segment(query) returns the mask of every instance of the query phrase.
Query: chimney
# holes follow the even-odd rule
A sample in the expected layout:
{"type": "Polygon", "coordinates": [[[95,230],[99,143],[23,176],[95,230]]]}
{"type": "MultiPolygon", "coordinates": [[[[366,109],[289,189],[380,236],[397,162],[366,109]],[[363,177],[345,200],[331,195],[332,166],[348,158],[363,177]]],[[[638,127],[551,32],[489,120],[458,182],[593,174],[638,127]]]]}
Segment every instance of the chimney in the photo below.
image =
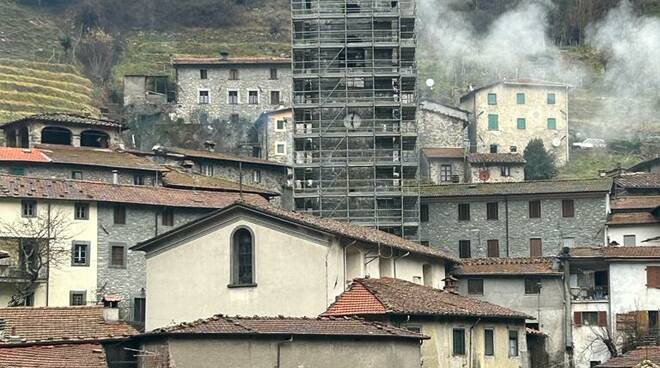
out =
{"type": "Polygon", "coordinates": [[[119,321],[119,311],[118,304],[120,300],[119,296],[110,295],[103,297],[103,318],[105,322],[110,322],[110,323],[119,321]]]}
{"type": "Polygon", "coordinates": [[[215,143],[211,141],[205,141],[203,144],[205,149],[209,151],[210,152],[214,152],[215,150],[215,143]]]}
{"type": "Polygon", "coordinates": [[[457,293],[458,291],[458,280],[454,277],[450,275],[450,276],[445,277],[443,280],[445,284],[444,289],[445,291],[453,293],[457,293]]]}
{"type": "Polygon", "coordinates": [[[112,173],[112,182],[114,185],[118,185],[119,180],[118,175],[118,170],[113,170],[112,173]]]}

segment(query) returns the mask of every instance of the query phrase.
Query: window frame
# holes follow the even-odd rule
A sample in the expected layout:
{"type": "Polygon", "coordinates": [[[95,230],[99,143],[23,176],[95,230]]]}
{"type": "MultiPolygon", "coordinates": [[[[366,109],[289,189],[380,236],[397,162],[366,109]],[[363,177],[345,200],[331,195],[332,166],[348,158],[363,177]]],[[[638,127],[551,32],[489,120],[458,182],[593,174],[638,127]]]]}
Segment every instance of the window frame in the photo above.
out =
{"type": "Polygon", "coordinates": [[[71,243],[71,267],[88,267],[90,264],[90,258],[91,242],[87,241],[83,241],[73,240],[71,243]],[[84,258],[84,262],[76,262],[76,250],[77,246],[83,246],[85,250],[84,252],[85,256],[84,258]]]}
{"type": "Polygon", "coordinates": [[[202,105],[206,105],[211,103],[210,98],[210,93],[209,89],[198,89],[198,95],[197,93],[198,99],[198,104],[202,105]],[[206,95],[202,95],[203,91],[206,95]]]}
{"type": "Polygon", "coordinates": [[[170,207],[167,207],[162,210],[160,214],[161,216],[161,225],[164,226],[170,227],[174,226],[174,209],[170,207]]]}
{"type": "Polygon", "coordinates": [[[277,156],[286,156],[287,154],[287,145],[285,141],[277,141],[279,142],[275,142],[275,153],[273,153],[277,156]],[[279,148],[281,147],[283,148],[282,152],[279,152],[279,148]]]}
{"type": "Polygon", "coordinates": [[[525,277],[524,280],[524,294],[527,295],[538,295],[541,293],[542,285],[542,279],[538,277],[525,277]]]}
{"type": "Polygon", "coordinates": [[[230,105],[236,105],[240,104],[240,93],[238,89],[228,89],[227,92],[227,104],[230,105]],[[235,102],[232,102],[232,94],[235,93],[235,102]]]}
{"type": "Polygon", "coordinates": [[[556,94],[554,93],[547,93],[546,102],[549,105],[555,105],[556,103],[556,94]]]}
{"type": "Polygon", "coordinates": [[[87,291],[85,290],[70,290],[69,305],[70,306],[86,306],[87,304],[87,300],[86,295],[87,297],[87,291]],[[82,303],[80,304],[74,304],[73,301],[74,295],[81,295],[82,297],[82,303]]]}
{"type": "Polygon", "coordinates": [[[141,174],[134,174],[133,177],[133,185],[138,186],[144,186],[146,181],[145,180],[145,175],[141,174]]]}
{"type": "Polygon", "coordinates": [[[74,220],[78,220],[82,221],[89,220],[90,214],[90,207],[89,203],[83,202],[75,202],[74,205],[74,220]],[[79,216],[79,211],[81,208],[84,212],[84,216],[79,216]]]}
{"type": "Polygon", "coordinates": [[[208,69],[199,69],[200,75],[200,80],[207,80],[208,78],[208,69]]]}
{"type": "Polygon", "coordinates": [[[565,218],[574,218],[575,216],[575,200],[573,199],[563,199],[561,203],[562,203],[562,217],[565,218]]]}
{"type": "Polygon", "coordinates": [[[269,80],[278,80],[278,69],[276,68],[270,68],[269,73],[269,80]]]}
{"type": "Polygon", "coordinates": [[[459,258],[466,259],[471,258],[471,241],[466,239],[461,239],[463,240],[459,240],[458,246],[458,250],[459,258]],[[467,252],[462,251],[467,248],[467,252]]]}
{"type": "Polygon", "coordinates": [[[499,239],[490,239],[488,240],[487,241],[487,257],[492,258],[500,258],[499,239]]]}
{"type": "Polygon", "coordinates": [[[547,129],[550,130],[558,130],[557,127],[557,119],[555,118],[548,118],[547,121],[547,129]]]}
{"type": "Polygon", "coordinates": [[[468,295],[484,295],[484,279],[473,278],[469,278],[467,281],[467,291],[468,295]]]}
{"type": "Polygon", "coordinates": [[[440,182],[452,182],[453,168],[451,164],[441,164],[440,167],[440,177],[439,175],[440,182]]]}
{"type": "Polygon", "coordinates": [[[530,257],[533,258],[539,257],[543,257],[543,245],[542,238],[538,237],[534,237],[536,238],[530,238],[529,244],[530,252],[530,257]],[[537,256],[536,254],[535,256],[534,247],[537,240],[539,245],[539,251],[537,256]]]}
{"type": "Polygon", "coordinates": [[[74,180],[83,180],[83,171],[77,170],[72,170],[71,175],[71,179],[74,180]]]}
{"type": "Polygon", "coordinates": [[[113,225],[124,225],[126,224],[127,216],[127,209],[125,205],[121,204],[115,204],[113,207],[113,225]],[[121,219],[121,221],[117,220],[121,219]]]}
{"type": "Polygon", "coordinates": [[[279,132],[286,131],[287,121],[286,119],[279,119],[275,121],[275,125],[274,130],[279,132]],[[282,123],[282,127],[279,126],[280,123],[282,123]]]}
{"type": "Polygon", "coordinates": [[[622,239],[623,243],[623,246],[635,246],[637,245],[636,236],[635,234],[624,234],[622,239]],[[630,239],[632,239],[632,244],[627,241],[630,239]]]}
{"type": "Polygon", "coordinates": [[[526,103],[526,97],[524,92],[517,92],[516,95],[516,104],[519,105],[525,105],[526,103]]]}
{"type": "Polygon", "coordinates": [[[230,245],[231,243],[230,252],[230,281],[229,288],[250,287],[257,287],[256,270],[256,239],[255,234],[252,229],[246,226],[237,226],[232,232],[230,236],[230,245]],[[240,268],[237,239],[237,234],[241,231],[246,231],[249,233],[251,240],[251,278],[250,283],[240,282],[240,268]]]}
{"type": "Polygon", "coordinates": [[[542,216],[542,205],[540,200],[532,200],[528,201],[528,218],[531,219],[541,218],[542,216]],[[533,209],[533,205],[534,203],[534,207],[533,209]],[[538,204],[538,206],[535,205],[538,204]]]}
{"type": "Polygon", "coordinates": [[[253,89],[249,89],[248,92],[248,99],[247,103],[250,105],[259,105],[260,101],[260,94],[258,90],[253,89]],[[256,93],[256,102],[253,102],[252,98],[254,93],[256,93]]]}
{"type": "Polygon", "coordinates": [[[228,72],[229,72],[228,80],[240,80],[240,76],[239,69],[235,68],[230,68],[228,72]]]}
{"type": "Polygon", "coordinates": [[[503,165],[501,166],[500,167],[500,175],[503,177],[511,177],[511,166],[507,165],[503,165]]]}
{"type": "Polygon", "coordinates": [[[427,204],[420,204],[420,222],[429,222],[429,205],[427,204]]]}
{"type": "Polygon", "coordinates": [[[252,174],[252,181],[257,184],[261,183],[262,179],[262,174],[261,170],[255,169],[252,174]]]}
{"type": "Polygon", "coordinates": [[[146,298],[144,297],[137,297],[133,298],[133,317],[132,315],[133,322],[138,322],[144,324],[146,320],[145,315],[146,317],[146,298]],[[141,308],[139,308],[139,313],[136,313],[138,304],[141,304],[141,308]],[[142,318],[138,319],[135,315],[140,314],[142,318]],[[141,302],[137,303],[138,300],[141,300],[141,302]]]}
{"type": "Polygon", "coordinates": [[[270,93],[269,104],[273,106],[277,106],[281,105],[282,100],[281,97],[281,91],[279,90],[271,90],[270,93]],[[275,92],[277,95],[277,101],[276,101],[273,99],[274,95],[275,92]]]}
{"type": "Polygon", "coordinates": [[[520,355],[520,344],[519,331],[517,330],[508,330],[508,356],[511,357],[516,357],[520,355]],[[513,341],[515,341],[515,353],[512,353],[512,348],[514,347],[512,344],[513,341]],[[512,335],[515,334],[515,336],[512,335]]]}
{"type": "Polygon", "coordinates": [[[457,206],[457,215],[458,221],[470,221],[470,203],[458,203],[457,206]]]}
{"type": "Polygon", "coordinates": [[[466,355],[465,332],[465,328],[456,327],[452,329],[452,356],[462,356],[466,355]],[[463,340],[460,342],[460,346],[457,346],[458,338],[457,333],[460,333],[460,337],[463,340]]]}
{"type": "Polygon", "coordinates": [[[489,220],[495,221],[499,220],[499,202],[487,202],[486,205],[486,219],[489,220]]]}
{"type": "Polygon", "coordinates": [[[497,94],[495,93],[488,93],[487,96],[487,104],[492,106],[497,105],[497,94]]]}
{"type": "Polygon", "coordinates": [[[109,245],[109,254],[108,259],[109,257],[108,267],[115,269],[127,269],[127,264],[128,248],[125,243],[110,242],[109,245]],[[113,257],[114,253],[113,251],[117,248],[122,248],[122,264],[120,265],[114,263],[114,259],[113,257]]]}
{"type": "Polygon", "coordinates": [[[25,200],[21,200],[21,217],[24,218],[36,218],[38,213],[38,205],[36,200],[31,200],[23,199],[25,200]],[[30,208],[29,212],[31,213],[26,213],[26,208],[30,208]]]}
{"type": "Polygon", "coordinates": [[[488,131],[499,131],[499,118],[498,114],[488,114],[488,131]]]}
{"type": "Polygon", "coordinates": [[[526,118],[517,118],[517,122],[516,120],[517,125],[517,129],[520,130],[525,130],[526,128],[526,118]]]}
{"type": "Polygon", "coordinates": [[[485,328],[484,331],[484,355],[487,356],[494,356],[495,354],[495,332],[494,328],[485,328]],[[490,340],[488,337],[488,333],[490,333],[490,340]]]}

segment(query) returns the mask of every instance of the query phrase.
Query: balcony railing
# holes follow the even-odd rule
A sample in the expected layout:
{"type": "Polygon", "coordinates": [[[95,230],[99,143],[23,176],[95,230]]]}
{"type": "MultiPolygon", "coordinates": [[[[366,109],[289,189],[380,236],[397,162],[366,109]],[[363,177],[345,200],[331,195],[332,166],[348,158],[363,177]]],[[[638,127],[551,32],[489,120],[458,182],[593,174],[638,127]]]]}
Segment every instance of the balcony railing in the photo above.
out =
{"type": "Polygon", "coordinates": [[[608,300],[609,294],[607,286],[596,286],[592,287],[571,287],[571,293],[573,300],[578,301],[595,301],[608,300]]]}
{"type": "Polygon", "coordinates": [[[310,16],[339,15],[362,15],[366,16],[379,15],[390,15],[415,16],[415,1],[411,0],[362,0],[358,1],[354,0],[296,0],[291,2],[291,10],[293,17],[310,16]]]}

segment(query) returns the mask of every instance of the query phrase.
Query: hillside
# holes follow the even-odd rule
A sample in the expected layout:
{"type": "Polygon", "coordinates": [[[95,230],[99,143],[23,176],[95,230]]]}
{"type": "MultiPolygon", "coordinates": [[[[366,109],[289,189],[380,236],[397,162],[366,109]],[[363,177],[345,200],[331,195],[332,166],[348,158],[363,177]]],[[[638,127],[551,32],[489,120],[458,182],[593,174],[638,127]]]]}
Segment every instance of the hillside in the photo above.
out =
{"type": "Polygon", "coordinates": [[[0,4],[0,57],[41,61],[59,62],[62,54],[58,39],[61,32],[53,14],[33,7],[28,7],[20,4],[14,0],[2,0],[0,4]]]}

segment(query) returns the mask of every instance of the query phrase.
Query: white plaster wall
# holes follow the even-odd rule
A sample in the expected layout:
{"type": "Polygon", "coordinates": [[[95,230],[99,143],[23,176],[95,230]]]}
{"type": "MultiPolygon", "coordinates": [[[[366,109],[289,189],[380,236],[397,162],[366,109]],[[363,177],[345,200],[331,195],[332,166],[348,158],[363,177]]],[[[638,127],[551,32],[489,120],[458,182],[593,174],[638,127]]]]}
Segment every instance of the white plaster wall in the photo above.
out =
{"type": "Polygon", "coordinates": [[[510,165],[510,176],[501,176],[501,166],[493,166],[481,167],[476,165],[470,167],[471,175],[471,183],[483,183],[481,182],[489,183],[512,182],[520,182],[524,181],[524,165],[510,165]],[[480,179],[480,171],[484,169],[488,170],[489,174],[489,179],[484,181],[480,179]]]}
{"type": "MultiPolygon", "coordinates": [[[[603,336],[605,328],[596,326],[576,326],[572,320],[572,327],[574,350],[574,359],[576,368],[590,368],[590,361],[597,361],[604,362],[611,357],[605,345],[600,341],[599,336],[603,336]]],[[[603,311],[607,312],[607,319],[611,320],[608,304],[607,302],[577,302],[573,301],[572,308],[571,318],[573,318],[574,312],[583,311],[603,311]]]]}
{"type": "Polygon", "coordinates": [[[660,261],[654,262],[639,263],[619,262],[610,264],[610,298],[612,315],[614,316],[618,313],[624,313],[636,310],[656,310],[660,309],[660,289],[652,288],[648,288],[646,285],[647,278],[646,271],[647,266],[660,266],[660,261]]]}
{"type": "Polygon", "coordinates": [[[609,238],[609,242],[615,241],[620,245],[624,245],[624,235],[636,235],[636,246],[653,245],[651,242],[643,243],[642,241],[655,237],[660,236],[660,224],[638,224],[640,225],[614,226],[609,225],[607,233],[609,238]]]}
{"type": "Polygon", "coordinates": [[[442,281],[445,277],[445,270],[444,263],[440,261],[433,261],[424,257],[409,255],[409,256],[395,260],[394,273],[395,271],[394,277],[404,280],[418,283],[424,286],[423,269],[424,264],[429,264],[432,268],[432,279],[431,283],[434,288],[444,288],[444,281],[442,281]]]}

